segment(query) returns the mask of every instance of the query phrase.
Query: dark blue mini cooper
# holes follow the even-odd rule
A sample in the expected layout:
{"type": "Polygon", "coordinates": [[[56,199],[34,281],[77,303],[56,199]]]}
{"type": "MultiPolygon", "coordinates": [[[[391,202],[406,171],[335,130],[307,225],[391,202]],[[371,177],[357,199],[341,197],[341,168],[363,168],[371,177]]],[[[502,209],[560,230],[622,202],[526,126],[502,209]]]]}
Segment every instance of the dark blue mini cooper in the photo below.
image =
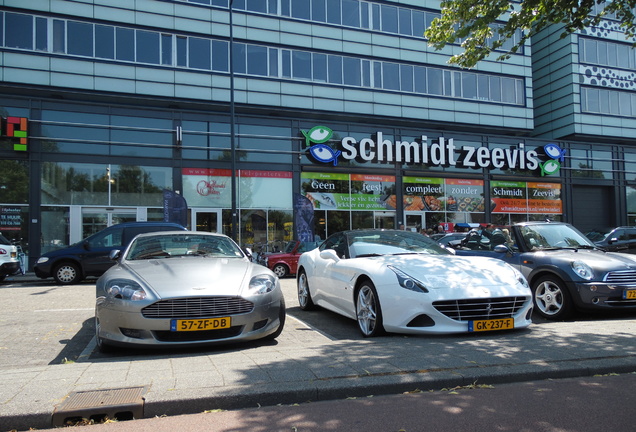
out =
{"type": "Polygon", "coordinates": [[[473,231],[463,240],[450,245],[456,248],[457,255],[475,255],[495,257],[503,260],[520,270],[531,285],[536,312],[548,319],[560,320],[569,318],[575,310],[591,309],[602,310],[618,309],[623,310],[636,310],[636,258],[631,255],[604,251],[600,249],[582,233],[568,223],[552,222],[524,222],[502,229],[473,231]]]}

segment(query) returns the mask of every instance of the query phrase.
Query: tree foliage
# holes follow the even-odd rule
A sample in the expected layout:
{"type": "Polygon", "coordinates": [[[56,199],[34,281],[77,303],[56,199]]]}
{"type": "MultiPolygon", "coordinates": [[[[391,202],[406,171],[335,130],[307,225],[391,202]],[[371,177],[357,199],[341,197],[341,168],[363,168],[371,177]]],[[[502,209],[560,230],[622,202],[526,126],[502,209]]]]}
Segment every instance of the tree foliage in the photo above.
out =
{"type": "Polygon", "coordinates": [[[604,16],[611,15],[619,21],[627,39],[633,40],[636,35],[636,27],[635,16],[636,0],[615,0],[606,2],[602,0],[523,0],[514,2],[507,0],[445,0],[441,2],[442,16],[433,20],[425,35],[429,41],[429,45],[439,50],[447,45],[460,42],[463,52],[450,58],[449,63],[468,68],[475,66],[479,61],[490,55],[492,51],[500,48],[521,29],[521,36],[517,43],[508,51],[496,58],[500,61],[505,60],[518,51],[529,38],[549,25],[560,24],[563,28],[562,37],[591,26],[597,25],[604,16]],[[600,5],[595,9],[596,4],[600,5]]]}

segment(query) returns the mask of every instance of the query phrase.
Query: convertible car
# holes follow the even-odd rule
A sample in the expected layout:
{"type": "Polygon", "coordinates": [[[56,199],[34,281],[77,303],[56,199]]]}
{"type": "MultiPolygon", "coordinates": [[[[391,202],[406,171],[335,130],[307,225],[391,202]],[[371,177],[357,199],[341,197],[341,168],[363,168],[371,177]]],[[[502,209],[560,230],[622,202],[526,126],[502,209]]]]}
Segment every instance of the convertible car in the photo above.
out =
{"type": "Polygon", "coordinates": [[[527,327],[531,324],[532,298],[528,284],[520,272],[500,260],[477,257],[459,257],[430,239],[418,233],[396,230],[353,230],[334,234],[317,248],[301,255],[297,273],[297,286],[299,305],[304,311],[319,306],[355,320],[363,336],[370,337],[389,332],[412,334],[443,333],[455,333],[496,330],[509,330],[527,327]]]}
{"type": "Polygon", "coordinates": [[[251,261],[233,240],[224,235],[201,232],[170,231],[138,235],[123,252],[114,249],[110,257],[118,262],[99,278],[96,284],[95,330],[98,347],[102,352],[115,345],[135,345],[143,347],[180,346],[223,343],[264,338],[275,339],[282,332],[286,318],[285,303],[278,278],[268,269],[251,261]]]}
{"type": "Polygon", "coordinates": [[[473,231],[464,240],[454,245],[457,255],[484,256],[497,258],[513,266],[523,273],[531,286],[534,296],[535,310],[546,319],[560,320],[570,318],[576,310],[636,310],[636,259],[634,255],[603,251],[583,234],[570,224],[557,222],[524,222],[508,227],[510,236],[507,240],[495,241],[496,235],[473,231]]]}

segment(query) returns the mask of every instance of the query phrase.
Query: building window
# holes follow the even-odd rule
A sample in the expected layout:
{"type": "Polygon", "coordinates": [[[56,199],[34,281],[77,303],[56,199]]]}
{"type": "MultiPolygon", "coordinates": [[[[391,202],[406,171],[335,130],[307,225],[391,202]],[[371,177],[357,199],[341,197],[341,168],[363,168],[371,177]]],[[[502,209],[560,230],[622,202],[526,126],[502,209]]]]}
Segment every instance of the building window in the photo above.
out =
{"type": "MultiPolygon", "coordinates": [[[[501,103],[525,106],[525,88],[524,79],[464,71],[450,71],[439,67],[417,66],[405,63],[374,61],[356,57],[316,53],[306,50],[285,50],[258,44],[235,43],[233,49],[233,73],[255,76],[290,79],[356,87],[371,87],[391,91],[436,95],[451,98],[478,99],[501,103]]],[[[82,22],[43,18],[20,14],[5,13],[5,21],[18,17],[16,21],[5,27],[5,43],[7,47],[42,50],[48,45],[46,24],[52,25],[53,40],[50,48],[54,53],[140,63],[227,73],[229,69],[229,43],[224,40],[178,35],[121,27],[113,27],[82,22]],[[24,28],[14,29],[15,22],[24,24],[24,28]],[[33,22],[37,22],[37,32],[33,28],[33,22]],[[34,34],[38,47],[34,48],[34,34]]],[[[382,25],[391,27],[399,22],[410,22],[398,7],[382,5],[382,25]]],[[[332,1],[339,9],[342,4],[347,16],[359,14],[360,10],[354,0],[344,4],[339,0],[330,0],[324,3],[328,9],[332,1]]],[[[619,95],[610,94],[608,107],[618,107],[610,101],[619,95]]],[[[303,10],[304,5],[294,6],[303,10]]]]}

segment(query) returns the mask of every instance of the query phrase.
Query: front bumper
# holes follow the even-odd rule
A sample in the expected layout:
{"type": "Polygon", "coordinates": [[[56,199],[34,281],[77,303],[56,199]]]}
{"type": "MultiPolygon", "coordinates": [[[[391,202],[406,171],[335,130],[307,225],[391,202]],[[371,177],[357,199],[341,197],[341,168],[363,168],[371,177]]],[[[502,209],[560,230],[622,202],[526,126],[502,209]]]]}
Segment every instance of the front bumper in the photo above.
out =
{"type": "Polygon", "coordinates": [[[99,337],[106,343],[112,345],[127,346],[132,345],[150,348],[174,346],[188,346],[226,344],[230,342],[247,341],[263,338],[275,332],[281,324],[280,317],[284,310],[284,303],[282,295],[275,298],[270,302],[256,304],[251,312],[242,314],[228,315],[231,319],[231,327],[226,329],[197,331],[171,331],[171,321],[180,317],[164,318],[145,318],[139,311],[125,311],[113,304],[104,303],[96,308],[96,317],[99,337]]]}
{"type": "Polygon", "coordinates": [[[575,283],[572,291],[575,295],[574,301],[579,308],[588,309],[636,309],[636,299],[623,298],[626,291],[636,291],[636,285],[623,285],[591,282],[589,283],[575,283]]]}

